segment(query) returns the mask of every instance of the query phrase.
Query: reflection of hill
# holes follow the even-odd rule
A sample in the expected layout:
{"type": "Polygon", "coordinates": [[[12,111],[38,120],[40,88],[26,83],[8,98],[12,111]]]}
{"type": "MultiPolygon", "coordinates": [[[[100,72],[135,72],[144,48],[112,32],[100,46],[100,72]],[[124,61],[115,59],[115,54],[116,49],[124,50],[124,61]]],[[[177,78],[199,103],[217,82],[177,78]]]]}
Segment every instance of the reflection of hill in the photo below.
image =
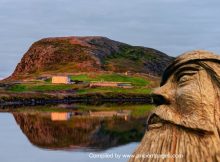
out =
{"type": "Polygon", "coordinates": [[[108,118],[104,119],[91,117],[74,117],[67,121],[58,121],[54,122],[48,116],[44,114],[40,114],[14,113],[14,117],[16,121],[20,126],[20,127],[23,132],[27,137],[31,143],[41,148],[60,149],[70,149],[74,147],[81,147],[101,149],[106,149],[115,146],[128,143],[134,141],[140,141],[144,133],[144,119],[131,119],[125,120],[121,118],[108,118]]]}

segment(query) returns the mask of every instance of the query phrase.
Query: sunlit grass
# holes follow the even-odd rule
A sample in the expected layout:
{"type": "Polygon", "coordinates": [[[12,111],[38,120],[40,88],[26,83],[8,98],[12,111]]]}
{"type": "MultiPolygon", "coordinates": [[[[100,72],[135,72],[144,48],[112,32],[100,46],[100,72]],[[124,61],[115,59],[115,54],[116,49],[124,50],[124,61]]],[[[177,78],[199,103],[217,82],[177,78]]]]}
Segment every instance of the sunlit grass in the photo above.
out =
{"type": "Polygon", "coordinates": [[[125,88],[109,87],[96,87],[94,88],[81,89],[77,90],[78,95],[79,94],[94,93],[106,93],[110,92],[115,93],[128,93],[143,94],[148,94],[152,91],[150,89],[143,87],[136,87],[127,89],[125,88]]]}
{"type": "Polygon", "coordinates": [[[34,91],[50,91],[67,90],[72,89],[76,87],[75,85],[61,84],[45,84],[41,85],[35,84],[18,84],[14,85],[8,88],[9,91],[15,92],[19,92],[34,91]]]}
{"type": "Polygon", "coordinates": [[[80,74],[82,75],[77,75],[71,76],[72,81],[73,80],[88,81],[102,81],[119,82],[130,82],[132,85],[137,86],[145,86],[149,84],[149,81],[144,78],[140,77],[128,76],[120,74],[100,74],[91,76],[86,74],[80,74]]]}

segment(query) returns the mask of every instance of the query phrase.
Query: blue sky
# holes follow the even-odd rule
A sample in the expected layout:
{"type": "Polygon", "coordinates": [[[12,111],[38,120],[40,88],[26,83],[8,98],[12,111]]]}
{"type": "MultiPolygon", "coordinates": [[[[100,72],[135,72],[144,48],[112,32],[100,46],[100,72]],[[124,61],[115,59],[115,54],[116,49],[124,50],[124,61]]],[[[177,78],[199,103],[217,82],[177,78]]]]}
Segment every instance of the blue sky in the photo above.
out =
{"type": "Polygon", "coordinates": [[[219,39],[220,35],[220,11],[218,7],[220,5],[220,1],[216,0],[209,1],[205,0],[124,0],[43,0],[0,0],[0,7],[0,78],[10,75],[21,58],[33,42],[45,37],[64,36],[91,36],[96,35],[108,37],[112,39],[134,45],[139,45],[154,48],[173,56],[176,56],[184,52],[195,49],[201,49],[210,50],[217,53],[220,53],[219,39]]]}

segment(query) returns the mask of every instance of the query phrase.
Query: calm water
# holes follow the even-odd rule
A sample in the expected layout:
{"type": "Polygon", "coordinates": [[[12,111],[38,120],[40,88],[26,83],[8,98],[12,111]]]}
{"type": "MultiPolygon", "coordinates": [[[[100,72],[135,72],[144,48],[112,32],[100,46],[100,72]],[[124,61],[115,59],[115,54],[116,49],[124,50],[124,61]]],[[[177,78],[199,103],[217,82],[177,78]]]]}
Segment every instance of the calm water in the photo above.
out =
{"type": "Polygon", "coordinates": [[[0,145],[1,143],[0,152],[1,161],[8,162],[33,162],[46,161],[44,162],[76,161],[80,162],[93,161],[99,162],[100,161],[127,161],[129,157],[122,157],[130,154],[135,150],[145,131],[145,117],[131,117],[131,110],[111,111],[94,111],[82,112],[73,110],[64,112],[58,111],[49,112],[47,111],[32,111],[23,109],[19,112],[7,113],[0,113],[0,145]],[[121,157],[117,159],[114,154],[120,155],[121,157]],[[104,156],[103,158],[97,157],[99,155],[104,156]]]}

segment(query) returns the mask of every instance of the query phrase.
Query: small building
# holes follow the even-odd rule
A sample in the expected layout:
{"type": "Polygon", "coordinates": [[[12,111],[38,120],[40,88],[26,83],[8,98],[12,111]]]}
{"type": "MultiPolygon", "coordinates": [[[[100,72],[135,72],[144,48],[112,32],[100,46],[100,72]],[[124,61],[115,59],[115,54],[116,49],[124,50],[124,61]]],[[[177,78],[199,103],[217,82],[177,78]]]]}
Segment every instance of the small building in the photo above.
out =
{"type": "Polygon", "coordinates": [[[57,84],[70,84],[71,82],[70,76],[53,76],[52,79],[52,83],[57,84]]]}
{"type": "Polygon", "coordinates": [[[51,115],[51,120],[54,121],[66,121],[70,119],[72,115],[72,113],[70,112],[52,112],[51,115]]]}
{"type": "Polygon", "coordinates": [[[132,83],[126,82],[112,82],[102,81],[100,82],[90,82],[90,87],[113,87],[128,88],[132,88],[134,87],[130,84],[132,83]]]}

